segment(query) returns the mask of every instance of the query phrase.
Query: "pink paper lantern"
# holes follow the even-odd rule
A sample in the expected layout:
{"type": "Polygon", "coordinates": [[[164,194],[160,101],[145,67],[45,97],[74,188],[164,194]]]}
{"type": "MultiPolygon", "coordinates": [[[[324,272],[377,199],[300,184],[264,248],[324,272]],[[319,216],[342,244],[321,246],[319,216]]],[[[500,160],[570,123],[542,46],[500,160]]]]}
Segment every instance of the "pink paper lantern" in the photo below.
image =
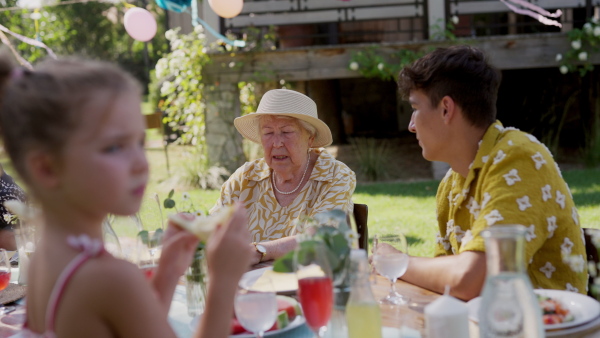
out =
{"type": "Polygon", "coordinates": [[[209,0],[209,4],[215,13],[221,17],[226,18],[231,18],[235,17],[241,13],[243,6],[243,0],[209,0]]]}
{"type": "Polygon", "coordinates": [[[155,35],[157,31],[157,24],[155,19],[150,12],[141,8],[137,7],[127,10],[124,16],[124,25],[127,32],[133,39],[144,42],[151,40],[155,35]]]}

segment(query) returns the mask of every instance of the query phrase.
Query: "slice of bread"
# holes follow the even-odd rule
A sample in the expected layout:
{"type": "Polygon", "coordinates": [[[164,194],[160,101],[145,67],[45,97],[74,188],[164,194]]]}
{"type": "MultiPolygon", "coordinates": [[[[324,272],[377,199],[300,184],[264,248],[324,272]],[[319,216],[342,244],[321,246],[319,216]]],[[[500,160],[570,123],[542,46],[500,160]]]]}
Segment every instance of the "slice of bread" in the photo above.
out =
{"type": "Polygon", "coordinates": [[[218,224],[226,225],[234,212],[234,206],[225,206],[217,212],[208,216],[196,216],[192,218],[185,217],[181,214],[173,214],[169,215],[169,219],[178,225],[197,236],[201,241],[206,242],[212,234],[212,233],[218,224]]]}

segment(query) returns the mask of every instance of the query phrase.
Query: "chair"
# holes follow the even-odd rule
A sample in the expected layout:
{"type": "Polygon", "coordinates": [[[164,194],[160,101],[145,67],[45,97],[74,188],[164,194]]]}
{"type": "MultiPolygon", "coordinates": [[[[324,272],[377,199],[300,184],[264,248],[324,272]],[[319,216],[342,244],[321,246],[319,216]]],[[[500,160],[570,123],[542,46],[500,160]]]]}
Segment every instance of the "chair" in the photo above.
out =
{"type": "Polygon", "coordinates": [[[163,114],[160,110],[156,112],[151,114],[145,114],[146,124],[146,129],[159,129],[161,132],[163,145],[163,149],[165,154],[167,171],[168,175],[170,175],[170,166],[167,147],[167,142],[165,142],[165,138],[163,124],[163,114]]]}
{"type": "Polygon", "coordinates": [[[359,235],[359,241],[358,239],[359,248],[363,249],[368,251],[368,228],[367,224],[368,218],[368,206],[365,204],[354,204],[353,215],[355,220],[357,231],[359,235]]]}
{"type": "MultiPolygon", "coordinates": [[[[600,260],[600,256],[599,258],[598,249],[594,245],[592,241],[592,235],[600,236],[600,229],[584,228],[584,234],[586,250],[587,260],[589,262],[594,262],[597,267],[600,260]]],[[[594,298],[596,297],[592,293],[592,286],[594,283],[594,277],[589,274],[588,287],[588,295],[594,298]]]]}

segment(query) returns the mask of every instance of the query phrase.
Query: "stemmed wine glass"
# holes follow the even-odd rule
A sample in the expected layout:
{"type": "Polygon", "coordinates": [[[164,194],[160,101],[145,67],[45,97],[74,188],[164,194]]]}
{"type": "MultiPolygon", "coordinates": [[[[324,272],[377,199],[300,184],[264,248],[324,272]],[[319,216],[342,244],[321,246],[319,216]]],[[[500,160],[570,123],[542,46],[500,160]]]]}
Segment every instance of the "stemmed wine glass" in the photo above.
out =
{"type": "MultiPolygon", "coordinates": [[[[4,290],[8,287],[11,277],[11,267],[9,259],[6,250],[0,247],[0,290],[4,290]]],[[[13,306],[0,306],[0,313],[4,314],[15,309],[13,306]]]]}
{"type": "Polygon", "coordinates": [[[327,329],[327,325],[331,317],[333,302],[333,286],[332,271],[330,267],[324,245],[318,242],[312,242],[315,244],[309,250],[298,247],[294,253],[294,268],[298,281],[298,296],[308,326],[315,334],[319,338],[323,337],[327,329]]]}
{"type": "Polygon", "coordinates": [[[277,317],[277,305],[276,294],[271,280],[264,275],[261,279],[260,288],[252,290],[244,289],[237,292],[234,304],[235,315],[240,324],[247,330],[252,332],[258,338],[262,338],[265,332],[273,326],[277,317]]]}
{"type": "Polygon", "coordinates": [[[379,301],[383,304],[400,305],[408,304],[410,299],[397,293],[395,289],[395,281],[406,272],[408,265],[409,258],[408,253],[408,247],[406,238],[401,232],[397,231],[391,234],[376,235],[373,242],[374,246],[374,251],[373,262],[378,273],[389,279],[391,284],[389,293],[379,301]],[[379,250],[382,243],[389,245],[397,250],[379,250]]]}

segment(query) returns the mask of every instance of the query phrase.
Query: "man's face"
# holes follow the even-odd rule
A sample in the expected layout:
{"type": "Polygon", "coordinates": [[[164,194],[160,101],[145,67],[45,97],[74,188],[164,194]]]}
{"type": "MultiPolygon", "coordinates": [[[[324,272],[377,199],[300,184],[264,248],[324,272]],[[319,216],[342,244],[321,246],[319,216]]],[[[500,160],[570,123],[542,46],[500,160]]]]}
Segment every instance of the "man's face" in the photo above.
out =
{"type": "Polygon", "coordinates": [[[423,157],[427,160],[432,161],[444,161],[444,146],[448,143],[443,139],[444,131],[443,108],[441,103],[436,107],[432,106],[429,97],[421,90],[411,90],[409,97],[409,102],[413,110],[408,130],[415,134],[421,148],[423,157]]]}

